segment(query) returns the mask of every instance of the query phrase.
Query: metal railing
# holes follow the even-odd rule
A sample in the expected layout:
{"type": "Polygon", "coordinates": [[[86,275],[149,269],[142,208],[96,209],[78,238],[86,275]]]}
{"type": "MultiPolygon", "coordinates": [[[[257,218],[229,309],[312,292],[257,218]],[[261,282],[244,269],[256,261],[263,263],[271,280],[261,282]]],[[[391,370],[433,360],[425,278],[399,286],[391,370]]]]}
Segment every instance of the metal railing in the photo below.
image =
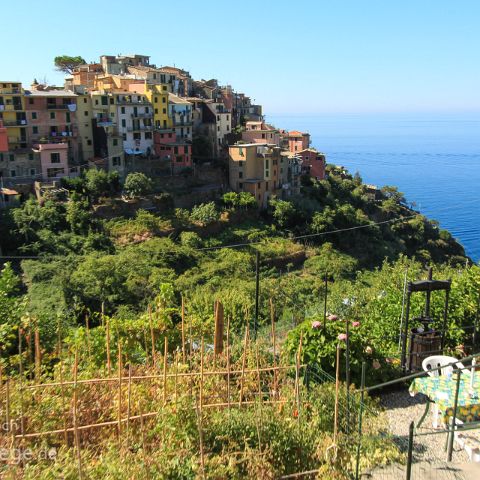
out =
{"type": "MultiPolygon", "coordinates": [[[[61,110],[68,110],[70,104],[47,104],[47,109],[52,110],[56,109],[61,110]]],[[[75,105],[73,102],[71,105],[75,105]]]]}

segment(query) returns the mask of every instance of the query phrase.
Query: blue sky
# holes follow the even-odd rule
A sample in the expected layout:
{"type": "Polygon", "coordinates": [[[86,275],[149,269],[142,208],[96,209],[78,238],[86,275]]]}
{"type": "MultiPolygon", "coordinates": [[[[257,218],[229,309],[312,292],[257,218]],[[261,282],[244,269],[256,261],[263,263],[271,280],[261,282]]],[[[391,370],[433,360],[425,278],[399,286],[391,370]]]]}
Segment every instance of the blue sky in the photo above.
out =
{"type": "Polygon", "coordinates": [[[306,114],[340,112],[381,112],[480,111],[480,63],[477,58],[480,47],[480,0],[242,0],[237,2],[184,0],[180,2],[160,0],[140,1],[112,0],[51,1],[24,0],[20,2],[2,2],[0,79],[20,80],[29,85],[34,77],[61,85],[63,77],[54,71],[53,58],[58,54],[81,55],[88,61],[96,60],[102,54],[134,53],[149,54],[156,65],[175,64],[190,71],[194,78],[218,78],[221,83],[231,83],[238,91],[244,91],[261,103],[269,114],[306,114]]]}

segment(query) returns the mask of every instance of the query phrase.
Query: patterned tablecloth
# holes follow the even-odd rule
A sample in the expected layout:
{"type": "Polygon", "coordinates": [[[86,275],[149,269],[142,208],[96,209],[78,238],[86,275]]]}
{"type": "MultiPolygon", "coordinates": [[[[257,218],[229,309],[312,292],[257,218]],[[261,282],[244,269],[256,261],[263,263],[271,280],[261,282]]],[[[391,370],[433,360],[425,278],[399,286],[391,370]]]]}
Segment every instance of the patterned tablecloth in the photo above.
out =
{"type": "MultiPolygon", "coordinates": [[[[456,385],[456,375],[450,378],[445,376],[433,377],[429,376],[416,378],[410,386],[409,390],[412,395],[416,393],[422,393],[429,397],[431,401],[436,403],[441,414],[442,421],[448,424],[448,418],[453,415],[456,385]]],[[[476,372],[474,379],[473,390],[471,387],[471,378],[469,374],[462,374],[458,398],[457,413],[457,418],[465,422],[477,421],[480,420],[480,372],[476,372]]]]}

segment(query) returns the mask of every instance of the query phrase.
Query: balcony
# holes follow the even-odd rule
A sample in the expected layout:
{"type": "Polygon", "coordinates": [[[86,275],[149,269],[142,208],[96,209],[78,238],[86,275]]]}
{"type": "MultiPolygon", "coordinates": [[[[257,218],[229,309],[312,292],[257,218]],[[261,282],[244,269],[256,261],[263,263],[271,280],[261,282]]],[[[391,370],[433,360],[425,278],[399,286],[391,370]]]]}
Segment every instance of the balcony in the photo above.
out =
{"type": "MultiPolygon", "coordinates": [[[[47,104],[47,109],[50,110],[68,110],[69,108],[69,104],[47,104]]],[[[74,105],[76,104],[71,104],[74,105]]]]}
{"type": "Polygon", "coordinates": [[[131,118],[150,119],[153,118],[153,113],[132,113],[131,116],[131,118]]]}
{"type": "Polygon", "coordinates": [[[153,131],[153,125],[146,126],[144,125],[140,125],[136,126],[131,126],[127,127],[127,131],[130,132],[149,131],[153,131]]]}
{"type": "Polygon", "coordinates": [[[150,105],[150,102],[147,100],[135,100],[127,98],[122,99],[118,98],[116,103],[119,105],[150,105]]]}
{"type": "Polygon", "coordinates": [[[21,104],[12,104],[8,103],[10,104],[1,104],[0,107],[0,112],[5,111],[22,111],[23,109],[21,104]]]}
{"type": "Polygon", "coordinates": [[[17,120],[13,121],[4,121],[3,123],[5,127],[27,127],[27,120],[17,120]]]}
{"type": "Polygon", "coordinates": [[[22,93],[20,88],[9,88],[11,89],[5,88],[0,88],[0,95],[21,95],[22,93]]]}

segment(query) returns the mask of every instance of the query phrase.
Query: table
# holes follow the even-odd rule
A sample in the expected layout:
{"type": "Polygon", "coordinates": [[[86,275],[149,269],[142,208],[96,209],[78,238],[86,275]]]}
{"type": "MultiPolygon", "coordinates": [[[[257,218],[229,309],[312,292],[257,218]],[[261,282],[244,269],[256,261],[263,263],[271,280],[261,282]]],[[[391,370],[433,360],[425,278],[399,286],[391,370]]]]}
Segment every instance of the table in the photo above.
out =
{"type": "MultiPolygon", "coordinates": [[[[434,377],[430,376],[416,378],[409,387],[410,394],[422,393],[429,398],[425,412],[418,424],[417,427],[421,425],[428,412],[430,402],[435,403],[433,427],[438,427],[438,418],[440,414],[442,423],[447,424],[450,418],[453,414],[457,379],[456,374],[451,377],[443,376],[434,377]]],[[[469,372],[462,374],[459,391],[457,407],[457,419],[465,422],[480,421],[480,372],[475,373],[473,388],[474,396],[470,395],[471,389],[470,387],[471,377],[469,372]]]]}

